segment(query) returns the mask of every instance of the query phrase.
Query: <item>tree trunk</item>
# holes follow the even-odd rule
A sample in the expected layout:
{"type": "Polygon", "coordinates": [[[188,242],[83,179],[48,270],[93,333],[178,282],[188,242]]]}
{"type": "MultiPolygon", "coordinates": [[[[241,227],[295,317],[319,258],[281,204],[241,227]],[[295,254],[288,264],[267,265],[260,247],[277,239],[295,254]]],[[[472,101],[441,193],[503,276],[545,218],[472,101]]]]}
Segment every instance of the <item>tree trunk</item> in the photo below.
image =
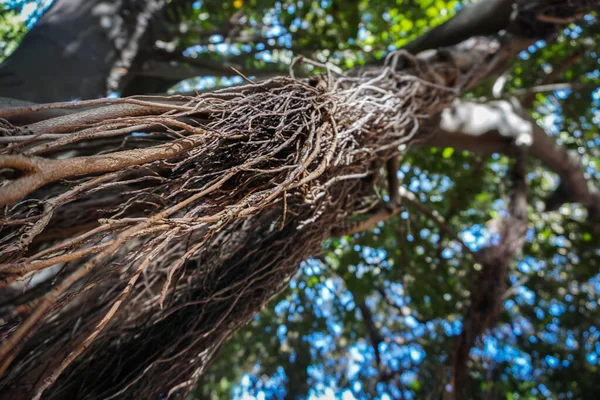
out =
{"type": "Polygon", "coordinates": [[[120,75],[124,74],[130,66],[140,47],[144,46],[148,38],[147,31],[149,20],[158,13],[163,6],[163,0],[121,0],[117,1],[97,0],[56,0],[30,32],[27,33],[17,50],[0,65],[0,96],[40,103],[104,97],[118,87],[120,75]]]}
{"type": "MultiPolygon", "coordinates": [[[[399,145],[409,145],[426,135],[419,130],[425,116],[436,115],[460,93],[497,71],[534,39],[509,41],[479,40],[476,47],[461,45],[417,57],[397,52],[385,68],[368,69],[354,76],[305,80],[282,78],[164,103],[127,99],[111,101],[115,104],[28,125],[26,130],[3,122],[2,128],[15,136],[0,152],[0,169],[13,172],[0,190],[2,217],[0,288],[40,271],[47,279],[3,304],[0,355],[0,396],[44,398],[184,398],[211,361],[218,347],[284,288],[301,260],[318,253],[321,241],[362,206],[356,201],[372,194],[373,183],[387,159],[398,155],[399,145]],[[483,68],[493,59],[493,68],[483,68]]],[[[96,106],[103,101],[22,108],[0,112],[8,120],[30,112],[96,106]]],[[[547,2],[536,2],[548,14],[547,2]]]]}

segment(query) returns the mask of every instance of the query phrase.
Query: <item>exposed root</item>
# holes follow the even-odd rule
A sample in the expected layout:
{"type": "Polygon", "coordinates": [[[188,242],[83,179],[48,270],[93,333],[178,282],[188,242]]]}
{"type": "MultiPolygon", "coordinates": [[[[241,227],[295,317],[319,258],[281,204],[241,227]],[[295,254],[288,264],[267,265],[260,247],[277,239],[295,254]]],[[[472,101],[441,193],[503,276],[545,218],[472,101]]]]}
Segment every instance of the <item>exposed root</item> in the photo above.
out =
{"type": "MultiPolygon", "coordinates": [[[[387,160],[418,136],[419,120],[447,105],[457,92],[446,87],[459,84],[450,59],[445,57],[445,77],[403,54],[421,77],[399,73],[388,67],[363,72],[357,76],[329,76],[310,81],[282,78],[187,98],[120,101],[132,112],[128,116],[111,106],[110,117],[100,121],[97,111],[58,117],[51,123],[40,122],[30,140],[0,141],[0,176],[6,176],[0,190],[2,209],[0,252],[0,287],[14,285],[44,273],[47,286],[39,285],[36,299],[0,311],[4,324],[0,329],[0,366],[2,390],[15,396],[24,392],[50,398],[114,398],[127,391],[131,397],[146,398],[165,393],[182,397],[207,365],[215,349],[274,295],[282,290],[302,259],[319,251],[320,243],[349,216],[359,211],[357,200],[373,193],[373,179],[387,160]]],[[[66,108],[63,104],[35,109],[66,108]]],[[[97,101],[76,106],[100,105],[97,101]]],[[[395,210],[384,211],[383,219],[395,210]]]]}

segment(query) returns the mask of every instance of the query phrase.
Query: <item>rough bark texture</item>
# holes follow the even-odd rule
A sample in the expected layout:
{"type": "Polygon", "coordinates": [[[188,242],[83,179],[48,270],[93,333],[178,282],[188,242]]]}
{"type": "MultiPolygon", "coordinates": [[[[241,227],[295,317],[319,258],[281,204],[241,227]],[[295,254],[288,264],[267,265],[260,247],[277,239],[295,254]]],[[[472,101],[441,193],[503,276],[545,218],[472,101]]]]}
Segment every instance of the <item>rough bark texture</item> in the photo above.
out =
{"type": "MultiPolygon", "coordinates": [[[[170,393],[182,398],[205,368],[219,345],[283,288],[303,258],[318,252],[322,240],[361,204],[356,201],[373,193],[372,178],[399,146],[415,139],[423,114],[439,112],[458,92],[448,87],[466,85],[473,76],[456,69],[451,58],[420,60],[398,53],[408,59],[415,77],[388,68],[365,71],[361,76],[302,81],[285,78],[185,99],[182,105],[121,100],[118,106],[110,120],[102,108],[28,126],[32,138],[9,146],[0,161],[3,166],[17,171],[15,178],[0,190],[0,204],[16,203],[5,211],[11,223],[4,227],[2,286],[17,278],[61,263],[64,267],[56,285],[33,287],[37,300],[9,299],[3,333],[7,336],[0,349],[5,386],[9,395],[92,398],[107,396],[144,398],[170,393]],[[81,142],[86,150],[111,154],[50,160],[47,156],[78,148],[81,142]],[[140,129],[141,124],[154,135],[128,138],[125,143],[122,136],[140,129]],[[57,179],[76,179],[78,183],[58,186],[49,185],[57,179]],[[23,202],[13,198],[17,188],[20,197],[27,196],[23,202]],[[64,132],[59,137],[49,136],[54,129],[64,132]],[[146,155],[131,158],[131,150],[146,155]],[[158,153],[162,158],[147,162],[158,153]],[[28,207],[30,200],[40,207],[28,207]],[[102,158],[114,160],[106,165],[102,158]]],[[[469,71],[487,59],[489,53],[466,49],[460,57],[473,59],[469,71]]],[[[77,107],[69,103],[56,107],[77,107]]]]}
{"type": "MultiPolygon", "coordinates": [[[[397,52],[386,68],[369,70],[361,74],[302,81],[284,78],[189,98],[176,98],[154,103],[125,99],[110,107],[93,109],[22,127],[3,123],[2,129],[12,136],[0,156],[0,164],[14,173],[0,189],[0,203],[3,207],[1,285],[47,270],[46,281],[3,303],[0,352],[1,396],[5,398],[145,398],[160,397],[183,398],[208,365],[221,344],[281,290],[301,260],[319,251],[320,242],[359,207],[360,200],[372,194],[372,182],[362,178],[375,177],[388,158],[397,154],[398,144],[409,144],[420,138],[423,116],[438,114],[456,95],[501,69],[532,37],[501,42],[484,39],[416,58],[397,52]],[[118,160],[131,149],[165,154],[163,158],[130,160],[118,170],[97,162],[99,153],[118,160]],[[13,188],[19,188],[20,199],[14,199],[13,188]]],[[[455,354],[455,389],[463,387],[468,349],[494,316],[498,302],[497,289],[473,293],[472,311],[466,318],[464,338],[455,354]]],[[[519,249],[523,223],[521,190],[516,190],[514,218],[519,219],[502,235],[506,244],[480,254],[480,262],[495,280],[484,287],[502,280],[505,263],[519,249]]],[[[572,16],[590,1],[570,2],[567,11],[556,1],[517,2],[525,14],[516,14],[521,27],[528,19],[536,36],[555,32],[562,24],[541,24],[537,16],[551,17],[554,9],[572,16]]],[[[95,102],[2,111],[9,121],[37,111],[95,106],[95,102]]]]}
{"type": "Polygon", "coordinates": [[[163,1],[155,0],[121,0],[117,1],[97,0],[55,0],[53,4],[31,31],[26,35],[17,50],[0,65],[0,96],[31,101],[39,103],[104,97],[112,90],[116,90],[119,78],[130,66],[140,46],[145,45],[149,20],[163,8],[163,1]]]}

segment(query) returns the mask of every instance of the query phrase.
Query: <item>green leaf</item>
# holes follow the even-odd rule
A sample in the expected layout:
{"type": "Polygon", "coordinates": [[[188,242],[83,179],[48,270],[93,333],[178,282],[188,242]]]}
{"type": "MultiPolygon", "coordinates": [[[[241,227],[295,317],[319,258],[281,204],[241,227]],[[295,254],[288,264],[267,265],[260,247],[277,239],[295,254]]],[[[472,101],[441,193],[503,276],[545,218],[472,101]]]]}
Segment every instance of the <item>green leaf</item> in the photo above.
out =
{"type": "Polygon", "coordinates": [[[453,148],[448,147],[444,149],[442,153],[443,158],[447,159],[451,157],[452,156],[454,152],[454,148],[453,148]]]}
{"type": "Polygon", "coordinates": [[[421,386],[420,382],[416,379],[412,381],[410,385],[410,388],[418,392],[420,390],[421,386]]]}

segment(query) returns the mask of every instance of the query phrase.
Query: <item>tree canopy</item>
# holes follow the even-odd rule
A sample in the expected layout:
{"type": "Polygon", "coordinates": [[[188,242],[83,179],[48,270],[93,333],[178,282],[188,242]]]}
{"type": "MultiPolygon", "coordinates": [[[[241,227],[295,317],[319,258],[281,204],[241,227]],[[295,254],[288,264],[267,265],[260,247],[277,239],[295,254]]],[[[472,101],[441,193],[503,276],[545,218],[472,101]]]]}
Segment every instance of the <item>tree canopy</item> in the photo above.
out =
{"type": "MultiPolygon", "coordinates": [[[[600,194],[600,60],[595,44],[600,37],[596,2],[586,2],[575,16],[557,2],[547,1],[547,8],[535,9],[541,25],[523,34],[528,44],[494,71],[469,70],[481,79],[464,87],[459,97],[420,121],[418,139],[401,144],[398,170],[400,205],[366,231],[337,235],[328,229],[315,230],[314,237],[334,235],[323,242],[322,250],[304,254],[304,242],[279,246],[276,236],[268,236],[276,250],[307,256],[285,290],[266,296],[256,294],[256,304],[236,306],[248,310],[227,336],[210,366],[201,372],[192,395],[198,398],[323,398],[431,399],[447,397],[462,367],[464,398],[499,399],[593,399],[600,391],[597,375],[600,352],[600,194]],[[546,32],[547,25],[561,28],[555,36],[546,32]],[[461,352],[468,354],[463,366],[456,363],[461,352]]],[[[129,27],[125,36],[137,45],[132,55],[123,56],[126,40],[103,70],[88,69],[81,77],[100,77],[87,93],[79,95],[71,84],[32,98],[18,97],[44,84],[22,69],[29,89],[19,92],[0,76],[7,97],[28,101],[65,101],[95,97],[185,93],[168,119],[145,102],[128,106],[151,107],[129,122],[126,139],[141,149],[166,143],[162,138],[140,135],[155,129],[154,125],[135,128],[140,121],[166,127],[172,141],[195,127],[226,128],[231,140],[250,135],[245,123],[276,100],[260,92],[261,79],[290,74],[290,63],[299,56],[312,61],[294,70],[299,78],[350,71],[380,69],[386,59],[470,6],[472,2],[429,0],[399,1],[195,1],[158,1],[148,13],[149,29],[132,38],[129,27]],[[219,102],[236,96],[235,84],[249,84],[246,94],[255,104],[219,102]],[[225,115],[233,105],[242,110],[214,123],[216,112],[225,115]],[[234,85],[214,97],[206,89],[234,85]]],[[[242,151],[234,151],[215,141],[206,146],[220,152],[194,154],[176,162],[183,171],[168,175],[162,169],[173,165],[157,163],[142,179],[173,179],[198,191],[224,165],[230,167],[241,152],[260,154],[258,147],[232,142],[242,151]],[[189,181],[192,170],[199,174],[195,181],[189,181]],[[208,160],[199,167],[200,155],[208,160]]],[[[0,15],[0,57],[6,58],[5,71],[18,71],[18,51],[26,52],[31,40],[24,36],[48,6],[47,2],[6,2],[0,15]]],[[[73,146],[83,129],[75,124],[52,126],[45,118],[31,126],[35,137],[30,154],[46,155],[43,145],[88,156],[130,147],[123,137],[106,145],[102,136],[89,137],[101,144],[92,151],[73,146]],[[72,144],[53,137],[62,129],[73,135],[72,144]]],[[[14,275],[15,264],[37,254],[30,252],[14,259],[15,222],[45,215],[16,203],[3,210],[3,254],[0,278],[25,283],[31,274],[14,275]]],[[[248,177],[233,182],[205,201],[212,207],[258,207],[249,194],[270,190],[270,182],[248,177]]],[[[380,177],[360,182],[360,205],[337,199],[336,205],[355,212],[394,198],[380,177]]],[[[15,318],[14,304],[31,304],[12,293],[1,296],[0,335],[8,338],[25,318],[15,318]]],[[[433,45],[434,56],[419,64],[398,67],[418,77],[423,65],[445,65],[445,50],[455,65],[462,65],[450,42],[433,45]]],[[[118,180],[131,180],[130,194],[141,204],[159,201],[137,195],[160,184],[135,182],[139,168],[128,165],[118,180]]],[[[13,153],[10,137],[27,134],[10,130],[23,124],[7,110],[0,132],[4,155],[13,153]]],[[[295,115],[284,121],[319,132],[330,111],[319,103],[308,122],[295,115]]],[[[116,221],[121,214],[132,220],[148,215],[127,203],[101,202],[97,210],[114,207],[110,218],[116,221]]],[[[466,37],[487,35],[503,45],[512,38],[482,18],[488,27],[476,27],[466,37]]],[[[66,175],[54,191],[42,189],[30,199],[57,199],[64,185],[86,185],[66,175]]],[[[442,82],[428,88],[430,94],[449,86],[448,68],[439,68],[422,76],[442,82]]],[[[186,254],[190,243],[172,225],[167,231],[183,250],[186,254]]],[[[236,236],[227,236],[225,244],[209,242],[225,253],[236,251],[236,236]]],[[[63,231],[69,218],[75,219],[77,201],[55,225],[63,231]]],[[[313,104],[312,92],[301,90],[299,102],[294,110],[313,104]]],[[[379,145],[385,136],[383,131],[351,149],[379,145]]],[[[144,255],[173,244],[147,240],[144,255]]],[[[265,127],[257,142],[281,128],[258,119],[265,127]]],[[[272,89],[282,96],[293,81],[276,81],[272,89]]],[[[13,165],[3,164],[5,185],[14,180],[13,165]]],[[[160,182],[168,196],[182,196],[182,190],[160,182]]],[[[396,83],[385,86],[386,95],[404,93],[396,83]]],[[[496,1],[526,10],[526,1],[496,1]]],[[[87,195],[75,198],[91,208],[92,190],[87,195]]],[[[352,130],[352,123],[334,119],[341,129],[352,130]]],[[[33,248],[45,258],[44,248],[31,239],[33,248]]],[[[137,11],[152,2],[126,4],[137,11]]],[[[155,293],[154,281],[143,279],[149,292],[155,293]]],[[[310,241],[310,233],[285,237],[310,241]]],[[[292,197],[289,209],[305,210],[292,197]]],[[[141,255],[121,259],[136,265],[141,255]]],[[[265,212],[256,217],[280,223],[265,212]]],[[[194,273],[187,271],[176,278],[182,282],[194,273]]],[[[51,20],[38,22],[52,33],[51,20]]],[[[269,168],[288,168],[283,159],[269,168]]],[[[55,16],[60,17],[58,3],[73,0],[55,0],[55,16]]],[[[243,229],[237,213],[231,225],[243,229]]],[[[58,246],[50,230],[46,243],[58,246]]],[[[198,266],[217,261],[200,257],[198,266]]],[[[374,121],[364,116],[369,127],[381,127],[374,121]]],[[[428,102],[417,113],[436,108],[428,102]]],[[[104,271],[118,271],[108,260],[104,271]]],[[[275,271],[277,262],[261,261],[275,271]]],[[[379,171],[388,157],[382,159],[373,169],[379,171]]],[[[118,43],[122,35],[117,31],[111,41],[118,43]]],[[[34,354],[36,342],[25,348],[34,354]]],[[[274,279],[263,286],[282,284],[274,279]]],[[[274,178],[280,185],[284,172],[274,178]]],[[[81,103],[82,108],[102,103],[81,103]]],[[[493,65],[493,57],[480,67],[493,65]]],[[[76,266],[66,263],[65,273],[76,266]]],[[[49,317],[45,329],[53,329],[49,317]]]]}

